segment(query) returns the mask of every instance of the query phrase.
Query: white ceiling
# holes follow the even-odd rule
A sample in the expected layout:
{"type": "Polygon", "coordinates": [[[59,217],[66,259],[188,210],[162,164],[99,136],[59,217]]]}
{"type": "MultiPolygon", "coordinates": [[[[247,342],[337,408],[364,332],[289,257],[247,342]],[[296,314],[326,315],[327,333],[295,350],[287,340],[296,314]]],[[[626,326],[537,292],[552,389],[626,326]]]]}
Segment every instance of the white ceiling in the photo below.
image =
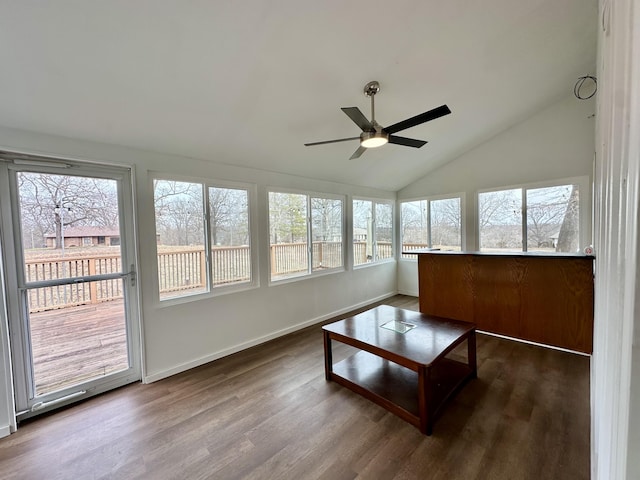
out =
{"type": "Polygon", "coordinates": [[[397,190],[488,138],[571,93],[578,76],[595,73],[597,0],[394,0],[214,0],[112,0],[103,2],[80,0],[0,0],[0,125],[75,138],[98,141],[356,185],[397,190]],[[360,159],[348,161],[358,141],[306,148],[304,143],[359,135],[359,130],[339,108],[356,105],[369,117],[369,102],[361,91],[369,80],[379,80],[382,90],[376,98],[376,118],[384,127],[446,103],[454,113],[398,134],[430,141],[420,149],[389,145],[365,153],[360,159]]]}

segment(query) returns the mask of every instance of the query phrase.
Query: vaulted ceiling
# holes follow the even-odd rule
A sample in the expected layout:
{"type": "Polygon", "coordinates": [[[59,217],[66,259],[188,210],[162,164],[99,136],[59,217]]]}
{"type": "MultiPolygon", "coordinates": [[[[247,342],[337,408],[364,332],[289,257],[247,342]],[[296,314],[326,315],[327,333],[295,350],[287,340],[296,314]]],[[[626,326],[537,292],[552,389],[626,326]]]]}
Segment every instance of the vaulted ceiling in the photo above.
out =
{"type": "Polygon", "coordinates": [[[107,2],[16,0],[0,0],[0,126],[115,144],[237,165],[395,191],[570,93],[579,76],[595,73],[597,0],[447,0],[320,0],[182,0],[111,0],[107,2]],[[369,80],[379,80],[382,89],[376,97],[376,119],[385,126],[446,103],[454,113],[402,132],[404,136],[430,141],[420,149],[389,145],[368,151],[357,160],[347,160],[359,144],[355,141],[306,148],[303,143],[358,135],[360,131],[339,107],[357,106],[369,117],[369,102],[361,90],[369,80]]]}

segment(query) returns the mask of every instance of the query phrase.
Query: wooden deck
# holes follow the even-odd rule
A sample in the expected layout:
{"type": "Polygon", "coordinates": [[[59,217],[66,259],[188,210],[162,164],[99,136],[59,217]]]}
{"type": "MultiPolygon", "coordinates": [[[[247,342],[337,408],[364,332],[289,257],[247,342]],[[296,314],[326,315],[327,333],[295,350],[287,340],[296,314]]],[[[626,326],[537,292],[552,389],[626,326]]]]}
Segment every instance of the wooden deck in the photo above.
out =
{"type": "Polygon", "coordinates": [[[128,368],[128,359],[123,301],[116,300],[108,302],[70,307],[30,314],[32,348],[34,363],[34,374],[37,396],[95,378],[128,368]]]}

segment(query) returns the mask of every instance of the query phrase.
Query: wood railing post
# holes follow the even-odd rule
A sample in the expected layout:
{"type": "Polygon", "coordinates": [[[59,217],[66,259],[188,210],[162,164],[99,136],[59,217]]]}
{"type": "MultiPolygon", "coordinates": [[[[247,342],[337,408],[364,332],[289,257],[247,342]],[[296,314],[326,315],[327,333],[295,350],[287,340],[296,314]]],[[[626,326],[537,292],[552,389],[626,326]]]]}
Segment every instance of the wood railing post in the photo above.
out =
{"type": "MultiPolygon", "coordinates": [[[[205,250],[203,250],[200,254],[200,286],[206,286],[206,259],[205,250]]],[[[213,256],[213,249],[212,251],[212,258],[213,256]]]]}
{"type": "Polygon", "coordinates": [[[276,246],[271,244],[270,249],[270,262],[271,274],[273,274],[277,273],[276,270],[276,259],[275,250],[276,246]]]}
{"type": "MultiPolygon", "coordinates": [[[[90,303],[98,303],[97,292],[97,282],[93,282],[89,282],[90,290],[90,303]]],[[[89,258],[89,275],[91,276],[96,275],[97,270],[96,267],[96,259],[96,257],[89,258]]]]}

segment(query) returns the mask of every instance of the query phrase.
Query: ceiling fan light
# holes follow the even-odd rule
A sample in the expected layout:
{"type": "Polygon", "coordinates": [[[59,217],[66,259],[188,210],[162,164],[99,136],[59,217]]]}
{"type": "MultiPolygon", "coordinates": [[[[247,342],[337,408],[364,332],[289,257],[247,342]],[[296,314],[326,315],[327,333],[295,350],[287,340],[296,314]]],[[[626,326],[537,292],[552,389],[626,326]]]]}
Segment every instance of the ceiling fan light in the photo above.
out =
{"type": "Polygon", "coordinates": [[[382,132],[364,132],[361,137],[361,146],[365,148],[376,148],[388,143],[388,136],[382,132]]]}

